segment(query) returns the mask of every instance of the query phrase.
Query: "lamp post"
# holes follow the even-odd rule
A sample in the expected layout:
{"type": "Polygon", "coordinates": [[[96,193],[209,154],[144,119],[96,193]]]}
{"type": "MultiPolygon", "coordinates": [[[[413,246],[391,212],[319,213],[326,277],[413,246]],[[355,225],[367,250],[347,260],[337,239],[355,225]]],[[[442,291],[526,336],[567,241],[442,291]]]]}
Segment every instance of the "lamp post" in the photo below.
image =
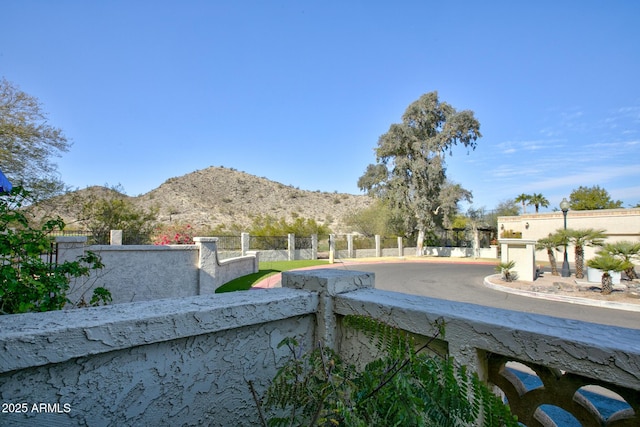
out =
{"type": "MultiPolygon", "coordinates": [[[[571,274],[569,266],[567,250],[567,245],[566,234],[565,236],[564,253],[564,257],[561,274],[562,277],[570,277],[571,274]]],[[[560,207],[563,213],[564,219],[564,230],[567,231],[567,215],[569,208],[569,202],[564,197],[560,204],[560,207]]]]}

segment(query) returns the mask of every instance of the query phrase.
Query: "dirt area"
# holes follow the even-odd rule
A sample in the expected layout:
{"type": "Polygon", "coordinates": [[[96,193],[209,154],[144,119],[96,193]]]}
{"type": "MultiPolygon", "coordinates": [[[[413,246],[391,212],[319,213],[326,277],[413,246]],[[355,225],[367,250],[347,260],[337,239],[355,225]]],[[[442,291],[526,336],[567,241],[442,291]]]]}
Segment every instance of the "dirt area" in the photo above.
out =
{"type": "Polygon", "coordinates": [[[491,283],[497,285],[527,291],[554,294],[560,296],[565,296],[591,299],[599,301],[607,301],[640,305],[640,280],[621,280],[619,285],[614,285],[614,291],[609,295],[605,295],[601,294],[601,287],[600,283],[587,282],[586,277],[582,279],[576,279],[574,275],[570,277],[553,276],[550,272],[545,272],[533,282],[516,280],[511,282],[503,281],[500,275],[491,276],[491,283]]]}

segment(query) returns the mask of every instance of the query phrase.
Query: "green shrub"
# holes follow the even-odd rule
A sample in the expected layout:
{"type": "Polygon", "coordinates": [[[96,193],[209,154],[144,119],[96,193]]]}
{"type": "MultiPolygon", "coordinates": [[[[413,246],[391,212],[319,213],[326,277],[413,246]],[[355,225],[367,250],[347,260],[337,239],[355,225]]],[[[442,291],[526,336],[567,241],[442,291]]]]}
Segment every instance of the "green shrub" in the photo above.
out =
{"type": "Polygon", "coordinates": [[[361,370],[347,363],[328,347],[321,345],[301,356],[297,340],[288,337],[279,344],[290,349],[291,358],[278,372],[262,399],[258,399],[253,383],[249,385],[258,407],[263,426],[438,426],[518,426],[517,422],[507,406],[475,374],[469,373],[465,367],[457,366],[450,356],[438,356],[428,350],[439,335],[444,333],[444,325],[436,325],[440,333],[419,347],[412,335],[371,318],[359,316],[346,316],[344,324],[364,332],[382,352],[382,356],[369,363],[361,370]]]}
{"type": "MultiPolygon", "coordinates": [[[[89,252],[75,261],[68,261],[58,264],[49,262],[42,256],[51,250],[52,241],[49,235],[56,229],[62,230],[65,224],[60,218],[47,220],[39,229],[32,227],[24,213],[20,209],[27,199],[30,193],[17,186],[11,192],[0,195],[0,314],[8,314],[30,312],[41,312],[61,309],[70,302],[67,298],[71,280],[89,276],[92,270],[102,269],[103,265],[100,258],[97,254],[89,252]]],[[[109,291],[103,288],[96,288],[90,302],[79,301],[78,305],[97,305],[108,302],[112,299],[109,291]]]]}

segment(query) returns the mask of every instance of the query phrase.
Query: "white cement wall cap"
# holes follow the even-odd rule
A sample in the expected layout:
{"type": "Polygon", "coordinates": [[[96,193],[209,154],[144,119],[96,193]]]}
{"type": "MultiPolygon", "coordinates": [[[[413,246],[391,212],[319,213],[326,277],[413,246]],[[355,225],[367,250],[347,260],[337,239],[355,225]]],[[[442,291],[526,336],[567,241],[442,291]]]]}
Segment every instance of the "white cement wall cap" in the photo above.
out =
{"type": "Polygon", "coordinates": [[[220,239],[217,237],[194,237],[193,240],[194,242],[199,243],[205,243],[216,242],[220,239]]]}
{"type": "Polygon", "coordinates": [[[32,366],[63,362],[78,357],[159,342],[231,329],[315,313],[318,307],[318,297],[314,294],[292,289],[274,288],[274,289],[227,293],[120,304],[108,306],[38,313],[30,313],[0,316],[0,372],[6,372],[32,366]]]}
{"type": "Polygon", "coordinates": [[[87,236],[56,236],[55,238],[55,242],[58,243],[84,243],[88,240],[87,236]]]}
{"type": "Polygon", "coordinates": [[[438,319],[444,319],[446,332],[445,340],[454,347],[465,346],[485,350],[520,359],[548,365],[589,376],[598,375],[609,375],[614,383],[640,390],[640,330],[591,323],[530,313],[521,312],[381,290],[363,289],[335,297],[335,313],[343,315],[357,314],[382,319],[404,330],[427,336],[433,335],[433,322],[438,319]]]}

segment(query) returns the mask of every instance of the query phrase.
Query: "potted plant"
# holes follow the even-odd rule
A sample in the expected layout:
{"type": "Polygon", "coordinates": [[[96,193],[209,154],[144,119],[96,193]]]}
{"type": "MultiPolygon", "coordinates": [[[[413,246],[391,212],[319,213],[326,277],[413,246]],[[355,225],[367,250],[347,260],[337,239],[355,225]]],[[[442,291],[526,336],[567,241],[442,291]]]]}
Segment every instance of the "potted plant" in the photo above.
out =
{"type": "Polygon", "coordinates": [[[602,287],[601,292],[602,294],[607,295],[613,291],[613,281],[611,273],[619,273],[629,268],[630,262],[619,258],[617,258],[608,253],[601,253],[598,256],[588,261],[587,266],[591,269],[597,269],[602,271],[601,280],[602,287]]]}

